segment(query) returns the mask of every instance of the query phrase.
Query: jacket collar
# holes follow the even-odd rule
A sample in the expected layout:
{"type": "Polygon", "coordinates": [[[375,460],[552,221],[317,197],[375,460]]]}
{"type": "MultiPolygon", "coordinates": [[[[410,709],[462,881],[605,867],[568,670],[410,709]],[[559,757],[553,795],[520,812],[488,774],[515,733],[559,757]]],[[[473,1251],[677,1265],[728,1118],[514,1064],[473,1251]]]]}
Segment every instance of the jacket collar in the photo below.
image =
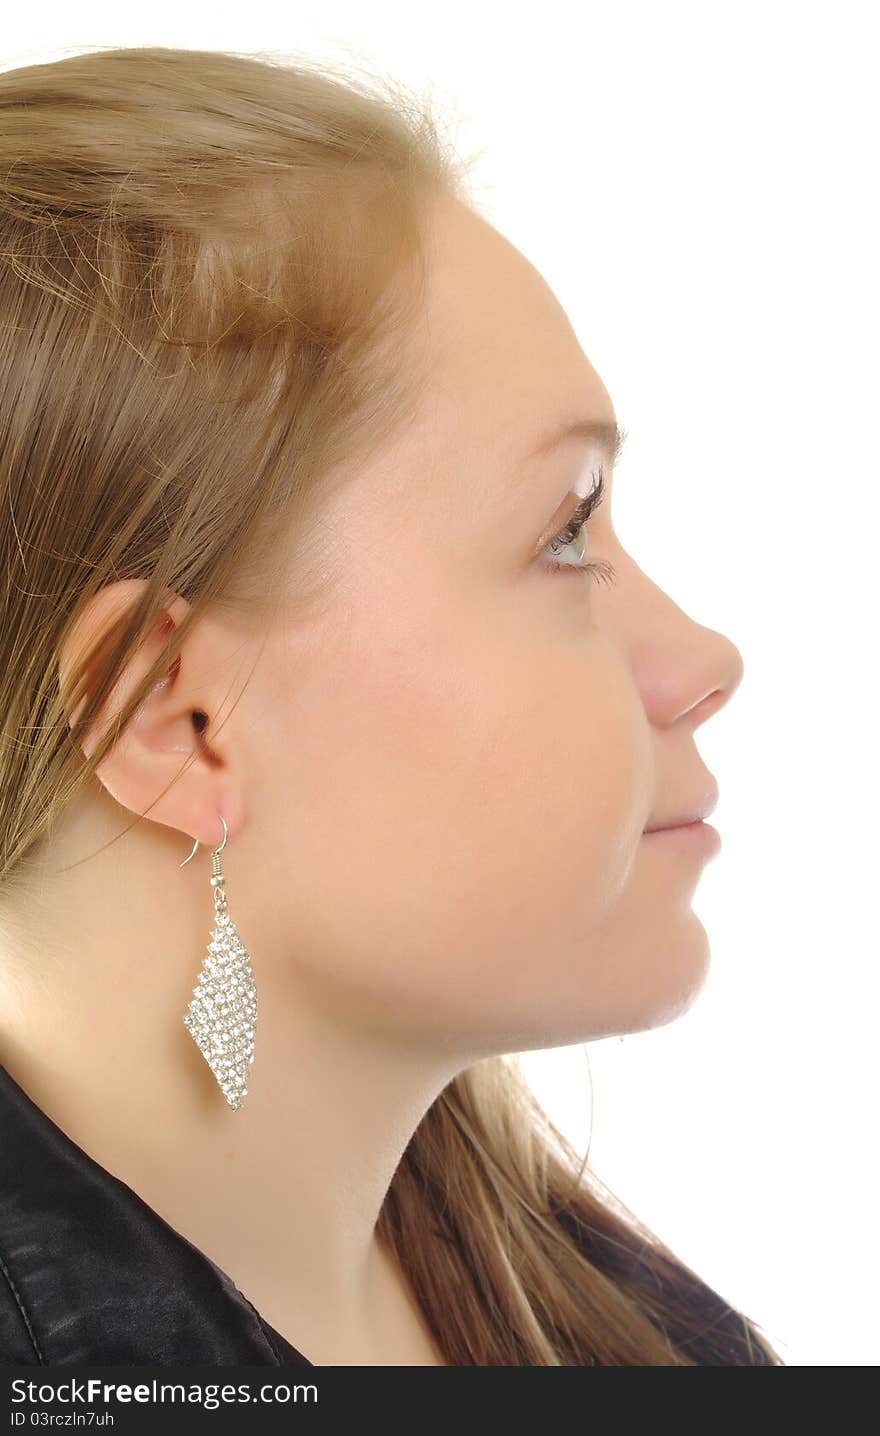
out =
{"type": "Polygon", "coordinates": [[[6,1364],[314,1365],[264,1320],[226,1273],[155,1212],[134,1190],[95,1161],[43,1112],[0,1063],[0,1356],[6,1364]]]}

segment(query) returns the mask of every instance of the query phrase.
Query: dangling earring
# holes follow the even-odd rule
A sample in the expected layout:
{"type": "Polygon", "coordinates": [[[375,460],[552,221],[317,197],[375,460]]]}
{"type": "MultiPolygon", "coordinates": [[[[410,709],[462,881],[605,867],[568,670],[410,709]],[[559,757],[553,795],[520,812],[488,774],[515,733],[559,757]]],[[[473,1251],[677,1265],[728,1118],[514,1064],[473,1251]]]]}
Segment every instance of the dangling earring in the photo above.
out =
{"type": "MultiPolygon", "coordinates": [[[[211,885],[214,891],[215,925],[197,984],[183,1021],[209,1065],[230,1107],[238,1110],[246,1094],[249,1069],[253,1062],[255,1028],[257,1013],[257,993],[249,954],[228,912],[224,875],[221,871],[220,854],[228,841],[228,827],[221,814],[224,831],[223,843],[212,854],[211,885]]],[[[178,866],[183,867],[195,854],[200,844],[197,839],[191,854],[178,866]]]]}

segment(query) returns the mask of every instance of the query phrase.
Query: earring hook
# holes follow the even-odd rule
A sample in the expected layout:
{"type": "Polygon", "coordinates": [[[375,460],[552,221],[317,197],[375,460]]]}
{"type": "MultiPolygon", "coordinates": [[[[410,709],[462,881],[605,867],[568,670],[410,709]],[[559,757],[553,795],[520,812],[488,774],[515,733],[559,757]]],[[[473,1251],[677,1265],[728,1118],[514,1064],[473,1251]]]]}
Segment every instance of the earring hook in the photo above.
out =
{"type": "MultiPolygon", "coordinates": [[[[225,820],[221,813],[220,820],[224,828],[224,837],[222,843],[214,852],[221,853],[226,844],[228,836],[228,828],[225,820]]],[[[179,864],[181,868],[194,857],[199,845],[199,840],[196,839],[192,850],[189,856],[179,864]]]]}

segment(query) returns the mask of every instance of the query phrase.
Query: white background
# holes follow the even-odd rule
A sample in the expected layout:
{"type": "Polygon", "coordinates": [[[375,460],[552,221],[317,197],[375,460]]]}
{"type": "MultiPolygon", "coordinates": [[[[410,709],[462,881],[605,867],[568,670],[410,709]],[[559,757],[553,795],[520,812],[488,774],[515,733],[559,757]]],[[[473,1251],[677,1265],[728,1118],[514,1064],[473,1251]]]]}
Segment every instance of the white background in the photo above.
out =
{"type": "Polygon", "coordinates": [[[615,529],[640,566],[697,619],[730,635],[744,654],[745,678],[729,706],[696,733],[700,754],[719,782],[722,853],[706,867],[693,901],[712,941],[708,985],[686,1016],[662,1029],[589,1045],[592,1093],[583,1048],[525,1055],[524,1067],[558,1124],[585,1150],[598,1173],[617,1195],[734,1304],[761,1324],[790,1365],[878,1365],[877,1155],[877,707],[878,408],[877,5],[848,3],[589,3],[407,5],[378,0],[318,5],[151,3],[146,20],[131,7],[84,1],[10,8],[3,20],[2,69],[107,45],[157,44],[361,59],[433,94],[450,117],[455,144],[483,155],[474,175],[480,209],[539,267],[562,301],[629,434],[615,485],[615,529]]]}

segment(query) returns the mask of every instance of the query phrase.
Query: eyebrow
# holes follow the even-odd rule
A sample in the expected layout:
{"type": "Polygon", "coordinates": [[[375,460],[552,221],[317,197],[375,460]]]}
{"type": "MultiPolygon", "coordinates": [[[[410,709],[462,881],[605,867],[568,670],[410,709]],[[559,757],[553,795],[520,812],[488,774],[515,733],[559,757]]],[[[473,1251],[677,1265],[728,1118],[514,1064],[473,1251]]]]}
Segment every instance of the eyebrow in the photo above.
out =
{"type": "Polygon", "coordinates": [[[591,442],[603,449],[610,468],[619,461],[628,432],[615,421],[596,419],[583,419],[555,428],[543,436],[526,455],[528,460],[544,457],[564,441],[572,438],[591,442]]]}

